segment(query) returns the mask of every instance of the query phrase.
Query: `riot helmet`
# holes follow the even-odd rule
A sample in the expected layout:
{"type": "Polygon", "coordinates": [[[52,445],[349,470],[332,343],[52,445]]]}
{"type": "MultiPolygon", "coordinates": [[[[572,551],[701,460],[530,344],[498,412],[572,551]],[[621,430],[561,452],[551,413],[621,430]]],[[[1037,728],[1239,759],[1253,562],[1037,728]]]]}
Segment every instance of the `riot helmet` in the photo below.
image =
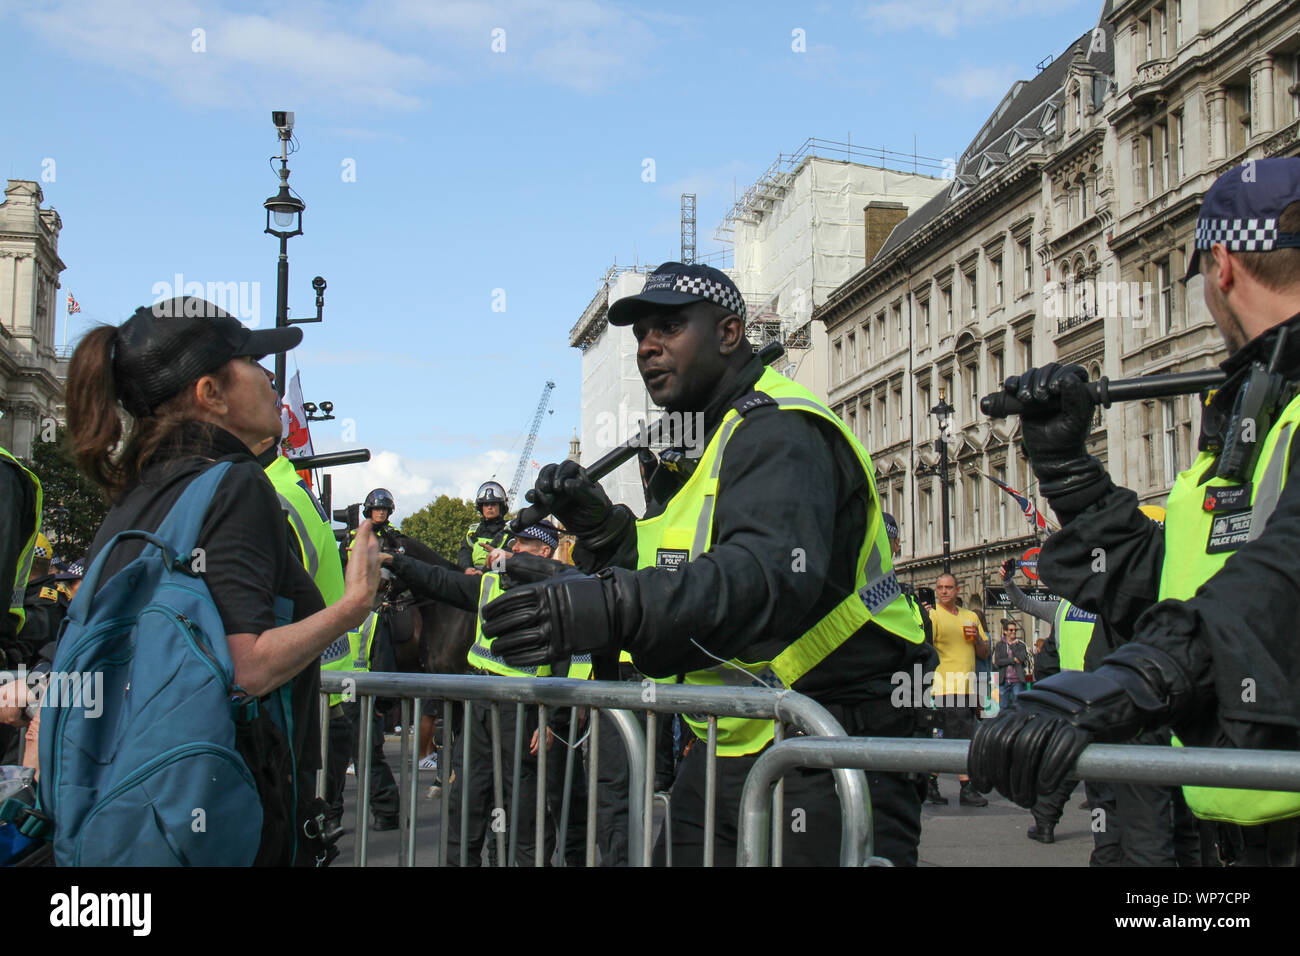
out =
{"type": "Polygon", "coordinates": [[[366,518],[370,518],[373,510],[379,508],[388,510],[390,520],[395,510],[395,504],[392,494],[385,488],[376,488],[369,493],[364,502],[362,513],[366,518]]]}
{"type": "Polygon", "coordinates": [[[508,504],[504,487],[496,481],[488,481],[481,485],[476,493],[475,505],[481,514],[484,506],[490,504],[500,504],[500,517],[504,517],[508,510],[508,504]]]}

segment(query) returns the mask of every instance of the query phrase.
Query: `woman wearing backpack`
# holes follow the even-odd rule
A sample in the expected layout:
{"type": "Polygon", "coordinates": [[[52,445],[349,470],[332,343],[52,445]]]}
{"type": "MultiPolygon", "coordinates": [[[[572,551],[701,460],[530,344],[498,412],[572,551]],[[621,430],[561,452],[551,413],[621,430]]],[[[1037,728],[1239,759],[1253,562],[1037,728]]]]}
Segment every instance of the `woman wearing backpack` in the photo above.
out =
{"type": "MultiPolygon", "coordinates": [[[[318,656],[339,634],[362,624],[379,581],[377,545],[368,522],[361,523],[348,564],[344,597],[326,608],[312,580],[287,547],[285,522],[275,492],[250,450],[267,437],[281,434],[280,401],[259,358],[291,349],[301,341],[301,329],[250,330],[208,301],[186,297],[141,308],[119,327],[98,327],[83,337],[71,360],[66,392],[70,445],[81,470],[102,487],[113,506],[89,549],[92,563],[116,533],[129,529],[154,532],[191,482],[219,462],[230,462],[203,515],[192,564],[207,587],[224,628],[236,686],[251,698],[262,698],[290,684],[292,691],[288,727],[301,782],[295,818],[304,812],[320,753],[318,656]]],[[[245,734],[238,748],[256,779],[264,820],[256,864],[287,865],[294,856],[294,833],[304,821],[285,820],[285,780],[267,782],[259,771],[269,739],[245,734]]],[[[142,540],[126,540],[110,551],[97,582],[96,594],[144,550],[142,540]]]]}

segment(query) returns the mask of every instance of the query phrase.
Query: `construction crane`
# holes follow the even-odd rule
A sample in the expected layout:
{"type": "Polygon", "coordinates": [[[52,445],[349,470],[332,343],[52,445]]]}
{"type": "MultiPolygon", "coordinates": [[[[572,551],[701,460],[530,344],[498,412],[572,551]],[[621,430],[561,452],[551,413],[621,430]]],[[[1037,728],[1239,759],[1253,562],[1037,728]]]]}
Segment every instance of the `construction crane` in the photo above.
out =
{"type": "Polygon", "coordinates": [[[554,381],[547,381],[545,385],[539,402],[512,482],[507,495],[508,501],[515,501],[527,467],[530,461],[542,420],[548,404],[550,394],[555,386],[554,381]]]}

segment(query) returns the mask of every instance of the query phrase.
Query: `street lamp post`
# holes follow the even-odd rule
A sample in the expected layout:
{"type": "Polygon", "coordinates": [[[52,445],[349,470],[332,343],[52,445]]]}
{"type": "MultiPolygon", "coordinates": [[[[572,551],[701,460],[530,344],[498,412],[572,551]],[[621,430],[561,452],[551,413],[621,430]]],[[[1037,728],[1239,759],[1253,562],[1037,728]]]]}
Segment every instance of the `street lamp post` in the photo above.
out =
{"type": "Polygon", "coordinates": [[[935,447],[940,457],[939,466],[942,518],[943,564],[945,574],[951,573],[951,550],[950,523],[948,461],[947,441],[951,424],[951,416],[955,409],[946,403],[943,391],[939,391],[939,402],[930,411],[935,415],[939,425],[939,436],[936,440],[935,447]]]}
{"type": "MultiPolygon", "coordinates": [[[[312,282],[316,295],[316,317],[290,320],[288,316],[288,271],[287,242],[289,238],[302,234],[302,214],[305,209],[305,201],[292,193],[288,184],[290,172],[287,163],[290,142],[293,136],[294,113],[290,111],[272,111],[272,120],[280,140],[279,171],[280,187],[276,195],[263,202],[267,215],[265,232],[279,238],[279,252],[277,274],[276,328],[284,328],[290,325],[321,321],[326,283],[322,277],[316,276],[312,282]]],[[[283,399],[286,389],[286,353],[278,352],[275,363],[275,384],[278,395],[283,399]]]]}

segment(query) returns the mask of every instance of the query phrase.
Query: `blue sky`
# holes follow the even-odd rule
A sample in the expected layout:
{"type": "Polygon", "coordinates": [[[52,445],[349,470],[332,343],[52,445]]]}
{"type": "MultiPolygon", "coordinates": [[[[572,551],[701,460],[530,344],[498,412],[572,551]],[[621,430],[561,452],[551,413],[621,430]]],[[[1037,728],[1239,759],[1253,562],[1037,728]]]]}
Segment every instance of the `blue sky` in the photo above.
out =
{"type": "Polygon", "coordinates": [[[259,284],[261,326],[274,323],[276,240],[265,234],[262,201],[278,188],[268,159],[278,148],[270,110],[294,110],[299,151],[290,158],[291,184],[307,204],[303,235],[289,241],[291,315],[314,313],[311,277],[327,278],[325,323],[308,326],[289,367],[300,369],[307,401],[333,400],[339,420],[315,426],[316,450],[366,445],[376,460],[335,472],[336,504],[383,484],[396,492],[399,520],[442,492],[467,496],[491,473],[508,485],[545,380],[557,382],[533,459],[562,459],[579,418],[580,356],[566,338],[610,263],[656,262],[679,257],[679,193],[698,193],[699,254],[721,248],[712,235],[733,199],[782,152],[793,152],[808,136],[909,151],[938,158],[958,156],[1011,84],[1096,24],[1101,0],[892,0],[821,4],[544,2],[520,0],[498,3],[173,2],[0,0],[0,45],[10,93],[0,104],[0,167],[10,179],[36,179],[62,219],[62,301],[70,289],[83,308],[67,328],[69,345],[93,323],[119,323],[179,272],[188,281],[259,284]],[[643,182],[644,159],[654,159],[654,182],[643,182]],[[341,420],[352,419],[354,440],[345,442],[341,420]],[[504,311],[492,310],[497,289],[504,290],[504,311]]]}

